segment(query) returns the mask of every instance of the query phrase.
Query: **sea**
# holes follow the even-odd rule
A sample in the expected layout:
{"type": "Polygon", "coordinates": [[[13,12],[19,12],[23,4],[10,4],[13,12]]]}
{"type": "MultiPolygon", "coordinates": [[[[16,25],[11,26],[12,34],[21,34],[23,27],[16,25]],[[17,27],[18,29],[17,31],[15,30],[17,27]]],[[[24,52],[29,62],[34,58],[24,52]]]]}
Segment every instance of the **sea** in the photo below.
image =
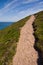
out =
{"type": "Polygon", "coordinates": [[[7,27],[13,23],[14,22],[0,22],[0,30],[1,30],[7,27]]]}

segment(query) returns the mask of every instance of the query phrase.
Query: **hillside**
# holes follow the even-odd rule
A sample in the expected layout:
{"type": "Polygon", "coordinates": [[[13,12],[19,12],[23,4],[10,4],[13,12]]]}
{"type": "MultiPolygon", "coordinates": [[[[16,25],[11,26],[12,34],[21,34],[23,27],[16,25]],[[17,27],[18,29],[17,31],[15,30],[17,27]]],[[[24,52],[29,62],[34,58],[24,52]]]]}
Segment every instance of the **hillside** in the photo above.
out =
{"type": "Polygon", "coordinates": [[[29,18],[29,16],[19,21],[14,23],[10,26],[2,30],[0,30],[0,65],[6,65],[4,64],[8,65],[12,58],[16,51],[17,44],[20,34],[20,30],[21,28],[29,18]],[[7,62],[8,64],[6,64],[7,62]]]}
{"type": "MultiPolygon", "coordinates": [[[[6,28],[2,30],[0,30],[0,65],[9,65],[12,59],[16,52],[17,44],[17,43],[19,39],[20,33],[20,29],[21,31],[22,25],[23,27],[26,22],[30,17],[30,16],[27,17],[19,21],[14,23],[10,26],[9,26],[6,28]]],[[[43,11],[41,12],[40,12],[34,15],[35,17],[36,15],[36,18],[33,24],[34,32],[35,30],[34,34],[36,39],[35,44],[36,45],[34,45],[37,50],[41,52],[42,59],[43,57],[43,11]]]]}
{"type": "Polygon", "coordinates": [[[36,19],[34,23],[34,28],[36,40],[36,44],[37,48],[41,51],[43,51],[43,12],[40,12],[35,15],[36,17],[36,19]]]}
{"type": "Polygon", "coordinates": [[[43,65],[43,11],[41,12],[40,12],[36,14],[35,13],[36,19],[33,24],[34,31],[34,35],[36,40],[35,41],[35,45],[34,46],[35,48],[39,53],[40,60],[38,61],[42,64],[40,65],[43,65]]]}

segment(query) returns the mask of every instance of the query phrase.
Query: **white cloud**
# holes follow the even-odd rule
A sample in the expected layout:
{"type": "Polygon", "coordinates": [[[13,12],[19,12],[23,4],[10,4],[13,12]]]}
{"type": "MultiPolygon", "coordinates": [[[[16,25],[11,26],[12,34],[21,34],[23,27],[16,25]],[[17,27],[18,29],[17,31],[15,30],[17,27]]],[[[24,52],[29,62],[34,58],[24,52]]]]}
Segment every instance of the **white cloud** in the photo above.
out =
{"type": "Polygon", "coordinates": [[[23,0],[23,4],[25,4],[38,1],[40,0],[23,0]]]}
{"type": "Polygon", "coordinates": [[[7,21],[13,21],[11,22],[17,21],[29,15],[31,15],[35,13],[43,10],[41,7],[40,9],[41,6],[37,4],[38,6],[33,7],[26,9],[28,10],[23,10],[17,13],[15,14],[17,15],[13,15],[9,14],[11,15],[7,17],[1,17],[0,20],[1,21],[7,22],[5,21],[9,22],[7,21]],[[7,19],[7,20],[6,21],[6,19],[7,19]]]}
{"type": "Polygon", "coordinates": [[[0,10],[0,16],[4,14],[10,10],[14,8],[19,4],[15,3],[17,4],[14,3],[18,0],[12,0],[11,2],[7,4],[1,9],[0,10]],[[15,5],[14,6],[14,4],[15,4],[15,5]]]}
{"type": "MultiPolygon", "coordinates": [[[[43,10],[42,6],[43,7],[43,5],[42,2],[38,2],[37,4],[35,4],[35,6],[28,8],[26,10],[24,9],[22,11],[18,11],[18,13],[15,13],[15,11],[11,9],[16,8],[16,6],[21,5],[21,2],[23,3],[26,4],[26,3],[34,2],[39,0],[24,0],[18,3],[15,3],[16,1],[18,1],[18,0],[14,0],[6,5],[5,7],[0,10],[0,21],[6,22],[7,21],[8,22],[8,21],[17,21],[31,14],[33,14],[37,12],[43,10]],[[7,13],[7,14],[4,14],[4,13],[7,13]],[[10,14],[7,16],[7,14],[10,14]],[[9,13],[8,11],[10,11],[9,13]],[[13,12],[12,14],[11,12],[13,12]],[[15,4],[14,3],[15,3],[15,4]],[[2,15],[2,16],[1,15],[2,15]]],[[[18,8],[18,10],[20,9],[18,8]]],[[[17,12],[17,9],[16,9],[17,12]]]]}
{"type": "Polygon", "coordinates": [[[14,0],[12,1],[6,5],[5,4],[4,9],[3,7],[0,11],[4,10],[11,6],[15,1],[14,0]]]}
{"type": "Polygon", "coordinates": [[[43,4],[43,0],[42,2],[39,2],[39,5],[43,4]]]}

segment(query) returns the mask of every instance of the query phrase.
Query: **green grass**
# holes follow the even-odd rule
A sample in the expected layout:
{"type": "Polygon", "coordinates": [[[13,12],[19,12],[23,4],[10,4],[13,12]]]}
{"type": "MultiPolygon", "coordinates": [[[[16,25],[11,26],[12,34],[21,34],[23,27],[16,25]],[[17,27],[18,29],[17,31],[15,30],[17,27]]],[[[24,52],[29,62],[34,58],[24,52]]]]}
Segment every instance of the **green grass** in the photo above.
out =
{"type": "MultiPolygon", "coordinates": [[[[29,18],[31,16],[27,16],[27,17],[19,21],[14,23],[6,28],[2,30],[0,30],[0,65],[10,65],[10,63],[12,60],[12,59],[16,52],[17,44],[18,41],[20,36],[20,31],[21,29],[29,18]]],[[[41,12],[40,12],[36,14],[35,13],[36,18],[33,26],[34,26],[35,31],[34,35],[35,33],[36,41],[35,46],[40,52],[41,50],[42,57],[43,55],[43,11],[41,12]],[[38,16],[36,16],[36,15],[37,15],[38,16]]]]}
{"type": "Polygon", "coordinates": [[[14,23],[6,28],[2,30],[0,30],[0,65],[9,65],[12,59],[16,52],[17,43],[19,39],[20,34],[20,30],[21,28],[26,22],[29,18],[29,16],[27,16],[27,17],[19,21],[14,23]]]}
{"type": "Polygon", "coordinates": [[[37,50],[41,52],[42,57],[43,59],[43,11],[41,12],[40,12],[36,14],[35,13],[36,19],[33,26],[34,26],[35,34],[36,39],[35,48],[39,49],[37,50]]]}

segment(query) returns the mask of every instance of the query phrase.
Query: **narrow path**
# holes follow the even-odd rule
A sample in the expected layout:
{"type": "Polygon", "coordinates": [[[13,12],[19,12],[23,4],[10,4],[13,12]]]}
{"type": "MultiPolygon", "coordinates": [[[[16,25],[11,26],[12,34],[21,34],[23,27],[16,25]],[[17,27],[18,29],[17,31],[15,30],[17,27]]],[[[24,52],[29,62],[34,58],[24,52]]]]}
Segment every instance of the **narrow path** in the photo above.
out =
{"type": "Polygon", "coordinates": [[[36,50],[34,48],[35,39],[33,35],[34,31],[33,30],[32,22],[33,23],[35,19],[35,16],[33,14],[30,18],[22,28],[21,30],[20,37],[17,47],[17,51],[16,54],[13,59],[13,65],[37,65],[38,54],[36,50]]]}

